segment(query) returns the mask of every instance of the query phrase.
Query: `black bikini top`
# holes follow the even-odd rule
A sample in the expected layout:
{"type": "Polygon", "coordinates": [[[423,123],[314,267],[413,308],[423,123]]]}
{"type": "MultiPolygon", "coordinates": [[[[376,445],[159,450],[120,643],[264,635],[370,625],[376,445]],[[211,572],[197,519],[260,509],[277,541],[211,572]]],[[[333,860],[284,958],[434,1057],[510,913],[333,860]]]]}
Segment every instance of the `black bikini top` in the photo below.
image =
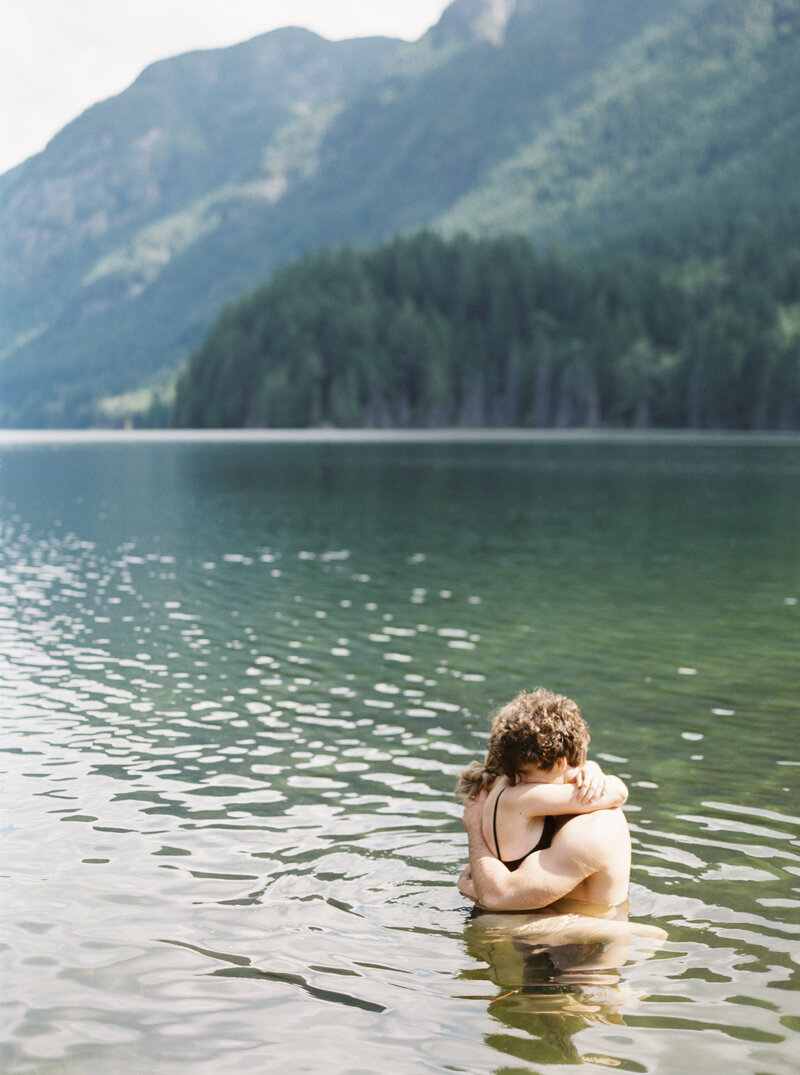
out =
{"type": "Polygon", "coordinates": [[[500,854],[496,823],[497,809],[500,797],[507,788],[503,788],[499,793],[495,802],[493,820],[493,833],[496,850],[499,860],[511,871],[516,870],[526,858],[537,851],[550,847],[556,829],[555,820],[552,816],[545,816],[542,833],[536,845],[524,855],[517,859],[508,861],[502,859],[500,854]]]}

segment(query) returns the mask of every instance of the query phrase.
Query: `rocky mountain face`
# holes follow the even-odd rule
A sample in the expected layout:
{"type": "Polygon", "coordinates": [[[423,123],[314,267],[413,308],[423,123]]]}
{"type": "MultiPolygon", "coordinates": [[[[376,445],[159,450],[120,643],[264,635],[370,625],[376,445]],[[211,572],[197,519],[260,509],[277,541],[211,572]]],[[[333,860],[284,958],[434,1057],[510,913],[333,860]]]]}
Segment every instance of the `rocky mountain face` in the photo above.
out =
{"type": "Polygon", "coordinates": [[[309,126],[308,117],[330,108],[397,49],[394,41],[363,40],[332,44],[304,30],[288,29],[265,35],[233,48],[188,54],[149,66],[127,91],[90,109],[55,137],[47,149],[0,179],[3,221],[0,243],[2,285],[13,287],[30,282],[69,252],[86,246],[102,250],[107,244],[219,191],[249,183],[258,184],[252,195],[274,203],[291,177],[292,161],[276,159],[276,140],[287,158],[289,131],[308,125],[305,150],[320,120],[309,126]]]}
{"type": "Polygon", "coordinates": [[[445,234],[522,232],[540,243],[565,245],[590,254],[611,244],[668,241],[670,235],[725,214],[769,212],[770,199],[794,198],[800,151],[800,0],[516,0],[455,0],[435,26],[415,44],[375,38],[332,43],[300,29],[278,30],[232,48],[189,54],[152,65],[123,93],[90,109],[59,133],[45,150],[0,178],[0,425],[78,425],[124,421],[167,391],[176,371],[225,303],[262,281],[275,266],[323,244],[368,244],[427,226],[445,234]]]}
{"type": "MultiPolygon", "coordinates": [[[[148,335],[151,312],[139,312],[166,271],[204,237],[233,223],[241,226],[280,200],[287,187],[312,170],[320,136],[347,94],[397,50],[398,43],[376,38],[332,44],[304,30],[287,28],[231,48],[185,55],[150,66],[127,91],[88,110],[55,137],[46,150],[0,178],[0,344],[9,381],[0,406],[2,417],[29,398],[33,423],[48,420],[38,409],[45,401],[54,418],[71,404],[52,393],[70,390],[79,378],[82,361],[103,381],[106,365],[116,363],[120,371],[107,380],[110,389],[136,387],[143,364],[146,373],[174,360],[173,329],[186,323],[178,311],[147,338],[168,355],[134,356],[119,334],[120,322],[130,325],[131,336],[148,335]]],[[[234,279],[224,293],[231,296],[249,279],[234,279]]]]}

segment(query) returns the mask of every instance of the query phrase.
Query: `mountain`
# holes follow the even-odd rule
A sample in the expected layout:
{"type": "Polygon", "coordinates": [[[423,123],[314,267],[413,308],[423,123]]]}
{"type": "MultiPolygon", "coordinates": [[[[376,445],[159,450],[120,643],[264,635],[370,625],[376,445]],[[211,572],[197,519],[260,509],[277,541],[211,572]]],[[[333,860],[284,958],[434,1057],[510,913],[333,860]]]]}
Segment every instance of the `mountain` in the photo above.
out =
{"type": "Polygon", "coordinates": [[[429,227],[445,235],[523,233],[540,246],[559,245],[595,261],[633,246],[668,259],[743,219],[770,220],[797,207],[800,149],[800,0],[498,0],[455,0],[432,29],[414,44],[377,38],[332,43],[300,29],[278,30],[229,49],[190,54],[154,64],[126,92],[89,110],[62,131],[43,152],[0,178],[0,425],[75,425],[121,421],[159,396],[226,302],[265,279],[275,267],[324,244],[372,245],[396,234],[429,227]]]}
{"type": "Polygon", "coordinates": [[[2,354],[0,422],[83,423],[96,419],[98,395],[133,389],[175,367],[222,302],[265,274],[275,259],[242,240],[290,187],[313,171],[320,139],[348,93],[396,51],[399,43],[376,38],[332,44],[305,30],[284,29],[227,49],[193,53],[151,65],[125,93],[94,106],[58,134],[43,152],[0,178],[0,350],[2,354]]]}

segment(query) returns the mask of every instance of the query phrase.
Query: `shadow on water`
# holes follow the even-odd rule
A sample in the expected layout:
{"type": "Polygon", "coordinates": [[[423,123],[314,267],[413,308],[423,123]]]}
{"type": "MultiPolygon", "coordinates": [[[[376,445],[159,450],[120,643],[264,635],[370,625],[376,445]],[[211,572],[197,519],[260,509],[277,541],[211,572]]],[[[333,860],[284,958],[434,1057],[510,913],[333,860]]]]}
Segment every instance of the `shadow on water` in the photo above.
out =
{"type": "Polygon", "coordinates": [[[347,993],[316,987],[311,984],[300,974],[265,970],[252,966],[250,958],[228,953],[223,953],[207,949],[185,942],[160,938],[159,942],[190,950],[210,959],[222,961],[231,965],[204,973],[211,977],[224,977],[244,979],[252,979],[264,982],[279,983],[296,986],[308,995],[316,999],[338,1004],[372,1013],[382,1013],[388,1010],[386,1006],[359,998],[347,993]]]}
{"type": "Polygon", "coordinates": [[[502,991],[487,1004],[490,1017],[505,1028],[486,1035],[486,1044],[499,1052],[530,1063],[567,1064],[589,1063],[633,1071],[648,1070],[632,1060],[600,1055],[582,1055],[573,1038],[591,1025],[625,1026],[625,1012],[634,1009],[643,998],[623,978],[622,967],[631,960],[648,958],[662,945],[667,936],[663,930],[624,921],[604,921],[573,914],[517,916],[481,914],[470,919],[464,936],[467,953],[484,966],[465,972],[461,977],[490,981],[502,991]]]}

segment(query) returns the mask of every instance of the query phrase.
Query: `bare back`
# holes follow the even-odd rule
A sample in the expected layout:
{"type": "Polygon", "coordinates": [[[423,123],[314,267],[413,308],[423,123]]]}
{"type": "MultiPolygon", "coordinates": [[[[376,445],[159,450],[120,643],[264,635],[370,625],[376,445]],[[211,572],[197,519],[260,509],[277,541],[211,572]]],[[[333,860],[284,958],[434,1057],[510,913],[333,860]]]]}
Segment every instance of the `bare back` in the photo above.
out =
{"type": "Polygon", "coordinates": [[[521,787],[512,785],[506,778],[501,778],[490,791],[483,808],[481,830],[485,841],[501,861],[520,860],[533,851],[542,837],[544,826],[544,815],[530,816],[518,806],[518,792],[521,787]]]}
{"type": "Polygon", "coordinates": [[[540,886],[542,873],[558,883],[559,891],[557,898],[569,898],[597,904],[614,905],[624,902],[628,895],[631,860],[631,847],[630,836],[624,812],[619,808],[572,816],[562,823],[554,837],[551,847],[537,853],[519,867],[519,884],[524,887],[527,874],[533,887],[540,886]]]}

